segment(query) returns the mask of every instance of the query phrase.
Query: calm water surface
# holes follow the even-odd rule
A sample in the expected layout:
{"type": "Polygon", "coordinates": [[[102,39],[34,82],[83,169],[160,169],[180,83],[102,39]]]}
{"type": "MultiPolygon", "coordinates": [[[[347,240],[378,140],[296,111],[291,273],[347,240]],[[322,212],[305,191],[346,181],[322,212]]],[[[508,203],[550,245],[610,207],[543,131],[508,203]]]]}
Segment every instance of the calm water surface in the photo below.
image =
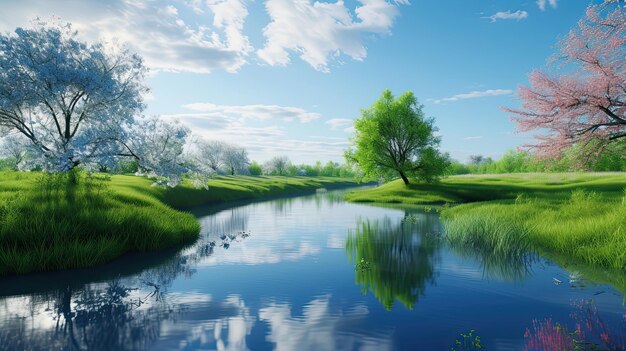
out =
{"type": "MultiPolygon", "coordinates": [[[[487,350],[559,349],[573,338],[596,343],[603,349],[623,350],[626,337],[626,309],[623,295],[609,286],[597,284],[562,269],[543,258],[531,255],[517,260],[489,257],[447,245],[437,213],[343,203],[340,191],[250,204],[229,208],[215,208],[195,211],[202,224],[202,235],[195,245],[164,253],[128,256],[96,269],[0,279],[0,349],[5,350],[272,350],[448,350],[473,328],[487,350]]],[[[457,350],[471,350],[458,345],[457,350]]]]}

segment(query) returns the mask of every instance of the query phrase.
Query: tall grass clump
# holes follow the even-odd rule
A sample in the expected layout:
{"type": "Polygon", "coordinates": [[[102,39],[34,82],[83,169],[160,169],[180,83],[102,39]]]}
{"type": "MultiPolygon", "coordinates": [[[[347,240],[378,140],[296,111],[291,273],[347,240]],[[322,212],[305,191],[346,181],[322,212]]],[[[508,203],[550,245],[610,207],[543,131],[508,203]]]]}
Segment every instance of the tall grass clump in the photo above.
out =
{"type": "Polygon", "coordinates": [[[531,249],[556,260],[563,265],[581,264],[619,270],[626,274],[626,204],[620,191],[619,196],[582,189],[575,189],[550,198],[522,195],[517,197],[516,201],[495,201],[462,205],[443,211],[450,240],[457,245],[466,245],[470,247],[484,246],[485,251],[497,253],[502,252],[510,245],[514,254],[521,250],[531,249]]]}
{"type": "Polygon", "coordinates": [[[434,184],[413,184],[409,187],[403,186],[401,181],[395,181],[377,188],[359,191],[346,196],[347,201],[389,202],[407,204],[457,203],[459,206],[445,207],[440,211],[446,220],[450,239],[458,248],[464,243],[467,247],[486,252],[502,252],[509,245],[513,253],[526,249],[523,245],[566,266],[586,266],[610,270],[626,276],[626,173],[534,173],[529,174],[517,174],[452,176],[434,184]]]}
{"type": "Polygon", "coordinates": [[[190,242],[196,238],[200,228],[193,215],[177,211],[160,202],[156,197],[134,191],[129,188],[125,190],[111,190],[109,177],[91,175],[80,172],[72,172],[67,174],[29,174],[17,179],[4,178],[0,186],[0,275],[15,274],[30,272],[87,267],[108,261],[126,252],[156,250],[179,243],[190,242]]]}
{"type": "Polygon", "coordinates": [[[614,194],[610,196],[596,192],[578,189],[571,192],[569,199],[558,206],[554,206],[543,212],[535,224],[532,237],[532,241],[547,252],[563,257],[568,257],[592,265],[615,269],[626,270],[626,205],[622,195],[619,199],[614,194]]]}
{"type": "Polygon", "coordinates": [[[444,221],[444,225],[446,236],[451,243],[457,244],[498,255],[521,254],[527,252],[530,248],[528,242],[528,232],[521,223],[512,222],[500,220],[497,216],[485,216],[482,214],[469,214],[453,219],[444,221]]]}
{"type": "Polygon", "coordinates": [[[481,264],[486,275],[506,280],[519,281],[529,273],[529,267],[535,257],[529,241],[529,231],[521,221],[513,220],[503,220],[497,213],[497,209],[492,209],[492,213],[479,212],[462,215],[452,218],[444,219],[443,224],[447,242],[451,248],[463,257],[477,259],[481,264]]]}

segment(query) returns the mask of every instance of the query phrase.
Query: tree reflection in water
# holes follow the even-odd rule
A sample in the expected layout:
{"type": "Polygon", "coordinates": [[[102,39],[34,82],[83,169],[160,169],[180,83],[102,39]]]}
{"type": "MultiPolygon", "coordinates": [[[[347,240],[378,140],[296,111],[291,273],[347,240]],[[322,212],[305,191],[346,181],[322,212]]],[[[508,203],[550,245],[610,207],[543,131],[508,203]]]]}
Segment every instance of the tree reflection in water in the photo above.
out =
{"type": "MultiPolygon", "coordinates": [[[[154,286],[152,291],[127,288],[118,279],[105,284],[91,284],[77,290],[71,287],[31,297],[18,302],[27,303],[28,315],[13,310],[13,315],[5,316],[0,329],[0,349],[5,350],[138,350],[149,349],[149,345],[158,337],[162,321],[174,318],[183,311],[184,307],[168,303],[167,299],[163,299],[158,287],[154,286]]],[[[0,308],[6,312],[11,307],[5,305],[0,308]]]]}
{"type": "MultiPolygon", "coordinates": [[[[186,304],[177,299],[168,298],[168,289],[174,279],[181,276],[189,277],[194,274],[198,263],[213,254],[214,235],[201,235],[195,244],[170,255],[164,255],[158,262],[150,261],[151,267],[137,259],[127,262],[128,266],[137,265],[124,277],[114,276],[110,273],[85,278],[67,285],[51,282],[49,290],[42,292],[25,294],[18,288],[0,292],[13,295],[0,299],[0,350],[149,350],[161,334],[164,323],[178,320],[186,311],[186,304]],[[93,279],[104,283],[90,283],[93,279]]],[[[228,233],[239,233],[232,242],[242,241],[241,230],[247,226],[248,215],[245,211],[232,210],[227,216],[213,224],[213,228],[228,233]]]]}
{"type": "Polygon", "coordinates": [[[413,308],[419,297],[424,295],[427,284],[435,284],[436,273],[434,267],[439,258],[438,249],[440,242],[440,231],[439,222],[436,214],[406,212],[403,220],[395,223],[387,217],[382,220],[370,220],[360,219],[357,223],[356,229],[348,235],[345,248],[351,261],[355,264],[363,259],[370,263],[368,269],[359,270],[355,271],[355,282],[363,286],[363,292],[371,291],[384,306],[390,311],[396,299],[409,309],[413,308]]]}

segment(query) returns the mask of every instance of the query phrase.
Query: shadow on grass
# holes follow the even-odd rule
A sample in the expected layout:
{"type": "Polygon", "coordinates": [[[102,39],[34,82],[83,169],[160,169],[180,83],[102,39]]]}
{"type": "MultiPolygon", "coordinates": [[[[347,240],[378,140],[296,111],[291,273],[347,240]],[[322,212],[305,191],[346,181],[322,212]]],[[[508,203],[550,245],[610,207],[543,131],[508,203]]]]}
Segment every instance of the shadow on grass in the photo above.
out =
{"type": "Polygon", "coordinates": [[[63,174],[43,174],[29,190],[22,192],[11,201],[4,203],[0,212],[0,275],[20,274],[29,272],[88,267],[103,263],[128,252],[157,250],[177,244],[190,242],[196,239],[200,228],[193,215],[176,211],[156,200],[151,204],[139,195],[123,194],[131,198],[118,197],[109,189],[108,178],[97,178],[81,175],[77,180],[63,174]],[[146,206],[136,206],[136,202],[146,206]]]}

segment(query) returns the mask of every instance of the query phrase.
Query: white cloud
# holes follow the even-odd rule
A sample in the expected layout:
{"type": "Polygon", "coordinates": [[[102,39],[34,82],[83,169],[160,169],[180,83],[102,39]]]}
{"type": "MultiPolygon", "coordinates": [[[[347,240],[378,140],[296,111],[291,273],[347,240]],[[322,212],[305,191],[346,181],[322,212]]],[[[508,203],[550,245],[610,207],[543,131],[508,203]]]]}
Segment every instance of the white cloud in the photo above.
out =
{"type": "Polygon", "coordinates": [[[208,114],[236,119],[257,119],[262,120],[279,119],[285,121],[292,121],[297,120],[303,123],[307,123],[320,118],[320,113],[310,112],[298,107],[290,107],[274,105],[264,105],[260,104],[250,105],[219,105],[208,103],[192,103],[181,106],[190,110],[208,113],[208,114]]]}
{"type": "Polygon", "coordinates": [[[538,6],[541,11],[545,11],[546,6],[546,2],[548,2],[552,8],[556,8],[557,6],[557,0],[537,0],[536,2],[538,6]]]}
{"type": "Polygon", "coordinates": [[[509,11],[503,12],[498,12],[493,15],[487,17],[483,17],[483,18],[487,18],[491,20],[491,22],[495,22],[498,20],[518,20],[526,19],[528,16],[528,12],[520,10],[513,12],[509,11]]]}
{"type": "MultiPolygon", "coordinates": [[[[124,0],[100,1],[95,0],[73,1],[60,1],[29,0],[3,3],[3,10],[0,14],[0,31],[12,31],[19,26],[29,26],[30,21],[38,16],[46,20],[50,15],[59,16],[61,22],[71,22],[74,28],[78,30],[82,38],[89,41],[103,40],[112,43],[127,44],[144,58],[148,67],[158,71],[167,71],[205,73],[218,69],[236,73],[246,62],[246,57],[253,49],[243,33],[243,25],[248,13],[243,0],[209,0],[205,3],[193,2],[201,12],[203,7],[214,16],[212,25],[191,25],[184,21],[179,14],[179,9],[164,0],[124,0]]],[[[195,18],[193,22],[203,23],[203,18],[195,18]]]]}
{"type": "Polygon", "coordinates": [[[259,310],[259,320],[268,324],[270,330],[266,335],[267,340],[276,344],[275,349],[288,351],[305,350],[330,350],[347,349],[370,350],[391,350],[393,346],[388,333],[363,333],[357,326],[361,325],[368,318],[369,310],[365,305],[357,305],[348,310],[331,311],[330,296],[317,298],[305,304],[302,310],[302,316],[292,316],[292,307],[288,304],[272,303],[259,310]]]}
{"type": "Polygon", "coordinates": [[[213,140],[220,140],[237,144],[247,148],[251,158],[261,162],[277,155],[285,155],[289,157],[295,162],[312,162],[316,160],[342,160],[343,151],[350,145],[346,138],[310,140],[297,139],[287,134],[284,126],[266,124],[273,122],[298,121],[305,122],[320,117],[316,114],[310,117],[309,112],[297,108],[267,105],[227,106],[199,103],[184,105],[185,108],[192,109],[198,112],[163,115],[162,118],[170,120],[179,120],[190,128],[195,136],[213,140]]]}
{"type": "Polygon", "coordinates": [[[347,139],[340,137],[334,137],[322,136],[312,135],[308,137],[314,139],[330,140],[339,141],[344,141],[347,139]]]}
{"type": "Polygon", "coordinates": [[[191,128],[194,134],[203,137],[231,142],[236,141],[236,142],[261,138],[275,138],[284,134],[283,128],[279,126],[274,125],[262,127],[254,127],[247,125],[245,120],[240,120],[227,116],[221,115],[218,113],[192,113],[190,114],[183,114],[161,115],[162,118],[170,120],[179,120],[186,125],[191,128]]]}
{"type": "Polygon", "coordinates": [[[276,250],[270,246],[247,246],[241,245],[242,247],[237,249],[233,249],[234,245],[230,247],[228,255],[220,255],[210,256],[198,264],[200,267],[209,266],[233,264],[241,265],[242,264],[250,265],[275,264],[286,261],[291,262],[299,261],[305,258],[318,255],[321,251],[321,247],[303,241],[298,247],[288,248],[283,247],[276,250]]]}
{"type": "Polygon", "coordinates": [[[344,239],[339,235],[329,235],[328,239],[327,240],[327,248],[334,249],[344,249],[344,239]]]}
{"type": "Polygon", "coordinates": [[[342,161],[344,151],[349,145],[348,140],[334,142],[318,141],[310,141],[290,138],[287,136],[284,138],[268,138],[253,140],[246,140],[241,138],[238,140],[243,140],[242,144],[247,147],[252,159],[260,161],[267,160],[276,155],[283,155],[287,156],[295,163],[311,163],[319,160],[324,161],[329,160],[342,161]]]}
{"type": "Polygon", "coordinates": [[[246,7],[242,0],[207,0],[207,5],[214,14],[213,26],[223,30],[226,38],[227,47],[233,50],[246,53],[251,52],[253,49],[249,42],[248,37],[243,34],[243,28],[245,20],[248,15],[246,7]]]}
{"type": "Polygon", "coordinates": [[[468,136],[470,137],[465,137],[462,139],[467,140],[476,140],[481,139],[484,137],[482,136],[468,136]]]}
{"type": "Polygon", "coordinates": [[[478,91],[473,91],[466,93],[459,94],[449,97],[438,99],[430,99],[427,101],[431,101],[437,104],[444,102],[452,102],[462,100],[478,98],[485,97],[497,96],[508,95],[512,94],[514,92],[512,90],[504,89],[488,89],[490,90],[478,91]]]}
{"type": "Polygon", "coordinates": [[[398,0],[391,2],[384,0],[359,0],[360,5],[354,9],[356,19],[341,0],[334,2],[324,2],[308,0],[266,0],[265,7],[272,21],[262,30],[266,40],[265,46],[256,52],[260,58],[271,66],[284,66],[290,63],[290,52],[298,53],[301,59],[308,63],[317,70],[328,73],[330,57],[338,58],[342,53],[356,60],[363,60],[367,54],[367,50],[363,42],[363,35],[368,34],[375,34],[382,35],[389,34],[394,21],[399,14],[398,5],[409,5],[408,0],[398,0]]]}
{"type": "MultiPolygon", "coordinates": [[[[169,321],[160,324],[160,335],[168,336],[151,346],[155,349],[173,349],[177,350],[186,349],[218,350],[231,351],[249,349],[246,341],[255,325],[257,319],[250,308],[239,295],[228,295],[223,302],[213,301],[206,303],[192,305],[196,314],[186,315],[191,318],[178,318],[175,322],[169,321]]],[[[179,303],[176,295],[172,300],[172,293],[167,294],[168,301],[173,300],[179,303]]]]}
{"type": "Polygon", "coordinates": [[[329,125],[332,130],[337,129],[337,128],[349,126],[353,124],[353,119],[335,118],[335,119],[331,119],[325,122],[325,124],[329,125]]]}

